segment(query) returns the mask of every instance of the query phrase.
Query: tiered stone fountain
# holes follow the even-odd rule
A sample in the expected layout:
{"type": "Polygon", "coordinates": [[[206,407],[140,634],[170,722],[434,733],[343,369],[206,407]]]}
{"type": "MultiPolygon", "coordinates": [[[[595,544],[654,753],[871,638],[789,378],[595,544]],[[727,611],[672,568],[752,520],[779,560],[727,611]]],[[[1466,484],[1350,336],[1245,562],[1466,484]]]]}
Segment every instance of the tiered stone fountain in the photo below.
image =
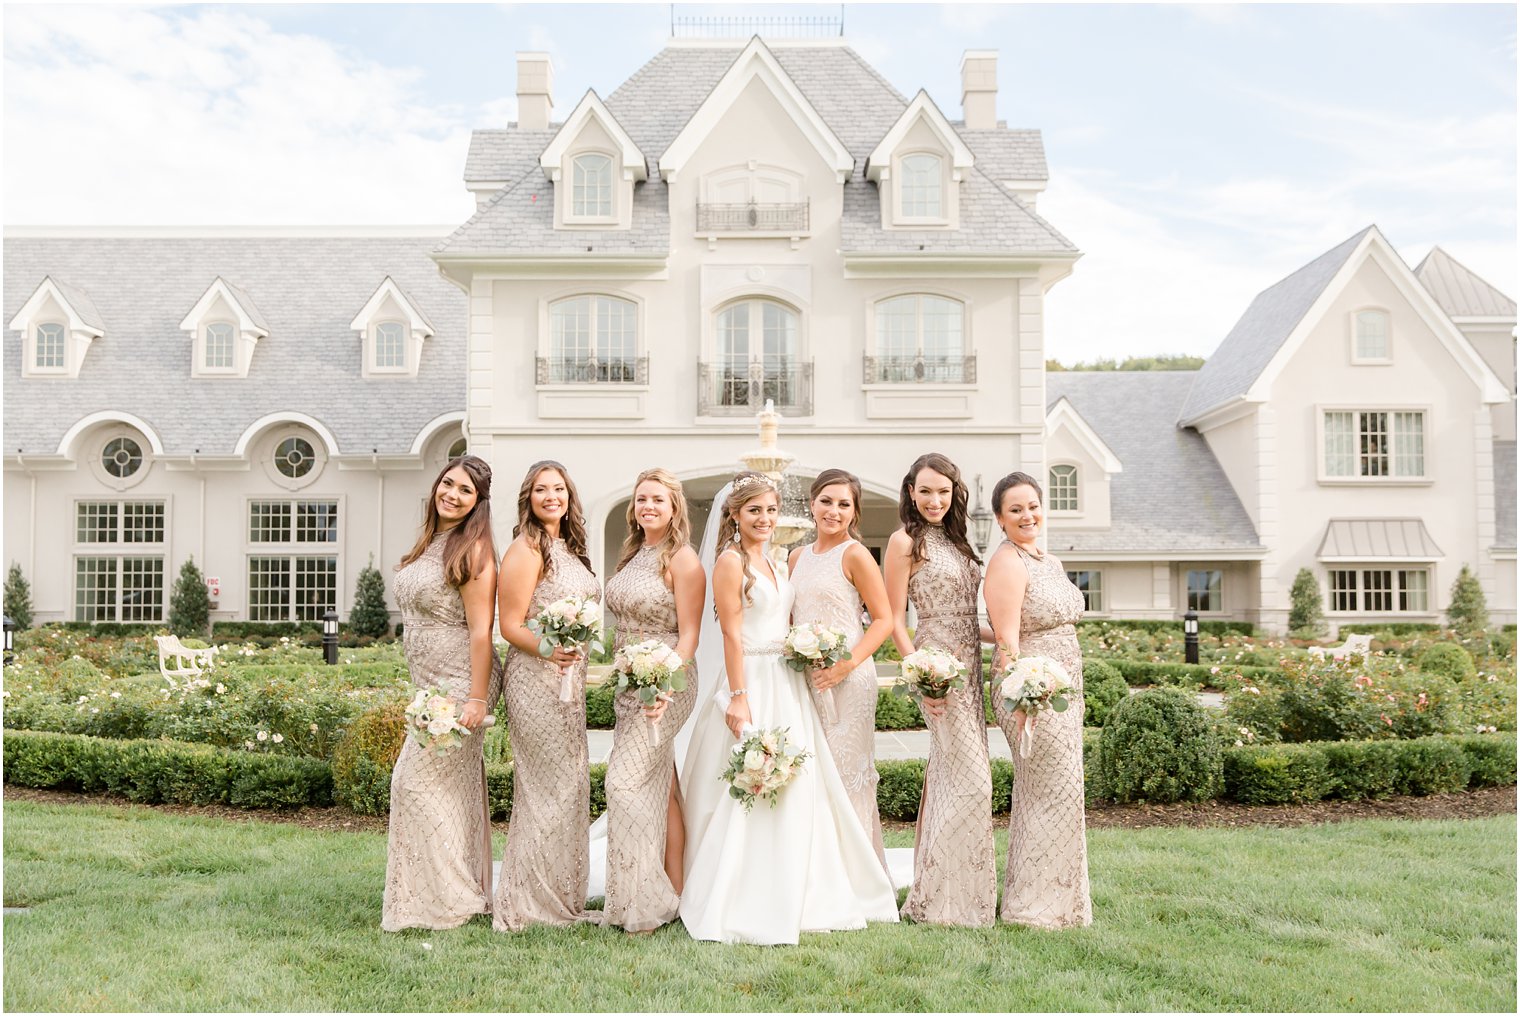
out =
{"type": "Polygon", "coordinates": [[[787,548],[809,536],[814,529],[814,524],[808,515],[806,503],[793,478],[787,477],[786,472],[796,458],[777,447],[780,416],[774,409],[772,400],[767,400],[763,408],[757,415],[760,443],[760,447],[739,457],[748,469],[764,473],[776,482],[781,493],[781,511],[771,544],[771,555],[784,570],[787,556],[787,548]]]}

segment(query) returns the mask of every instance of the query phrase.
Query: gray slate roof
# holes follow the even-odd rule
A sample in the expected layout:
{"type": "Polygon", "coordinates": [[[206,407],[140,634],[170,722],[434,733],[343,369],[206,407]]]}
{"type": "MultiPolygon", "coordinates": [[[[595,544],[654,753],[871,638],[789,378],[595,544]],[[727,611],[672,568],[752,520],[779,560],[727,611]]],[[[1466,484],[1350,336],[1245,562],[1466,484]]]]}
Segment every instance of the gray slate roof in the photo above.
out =
{"type": "Polygon", "coordinates": [[[1517,447],[1515,441],[1495,441],[1493,445],[1495,490],[1496,534],[1494,544],[1495,548],[1512,550],[1516,549],[1516,461],[1517,447]]]}
{"type": "Polygon", "coordinates": [[[1376,227],[1370,226],[1257,295],[1255,299],[1217,349],[1208,357],[1180,410],[1180,420],[1188,421],[1247,392],[1366,234],[1376,227]]]}
{"type": "Polygon", "coordinates": [[[1057,555],[1069,550],[1167,553],[1181,551],[1236,551],[1260,548],[1260,541],[1248,515],[1206,442],[1196,431],[1176,426],[1177,412],[1199,372],[1049,372],[1046,377],[1048,406],[1064,397],[1121,461],[1124,470],[1111,478],[1111,528],[1082,531],[1064,520],[1052,520],[1048,544],[1057,555]]]}
{"type": "MultiPolygon", "coordinates": [[[[670,248],[667,188],[658,173],[658,160],[741,52],[733,47],[679,47],[663,49],[604,100],[608,109],[647,157],[651,179],[634,186],[633,228],[628,231],[571,231],[554,235],[551,190],[536,161],[556,129],[518,134],[517,129],[476,131],[466,163],[466,182],[504,180],[513,182],[437,248],[440,253],[493,251],[556,254],[585,253],[667,253],[670,248]]],[[[1074,245],[993,179],[1044,179],[1048,176],[1039,131],[1002,129],[960,132],[979,161],[962,187],[960,230],[911,232],[882,230],[876,186],[863,178],[867,157],[908,106],[908,100],[848,47],[777,47],[772,54],[855,160],[854,173],[845,186],[843,251],[944,251],[1002,253],[1076,253],[1074,245]]]]}
{"type": "MultiPolygon", "coordinates": [[[[52,282],[73,310],[85,324],[97,329],[104,330],[104,324],[97,309],[88,294],[63,280],[52,278],[52,282]]],[[[12,314],[20,310],[20,303],[12,309],[12,314]]],[[[30,298],[30,292],[26,298],[30,298]]]]}
{"type": "Polygon", "coordinates": [[[1434,247],[1415,270],[1416,277],[1432,295],[1449,317],[1516,317],[1516,302],[1507,296],[1457,261],[1439,247],[1434,247]]]}
{"type": "Polygon", "coordinates": [[[333,432],[342,453],[406,454],[421,428],[440,414],[465,408],[466,297],[442,278],[427,254],[437,237],[7,238],[4,244],[4,310],[7,322],[47,275],[85,294],[96,308],[104,334],[90,345],[77,380],[21,378],[21,333],[7,330],[4,339],[5,454],[53,454],[70,425],[105,406],[139,416],[160,435],[167,454],[232,454],[237,439],[252,422],[274,411],[297,411],[318,419],[333,432]],[[240,289],[266,321],[269,335],[257,342],[247,379],[191,379],[192,338],[177,326],[218,275],[240,289]],[[437,329],[424,343],[418,377],[366,380],[361,375],[362,339],[348,325],[388,274],[437,329]]]}

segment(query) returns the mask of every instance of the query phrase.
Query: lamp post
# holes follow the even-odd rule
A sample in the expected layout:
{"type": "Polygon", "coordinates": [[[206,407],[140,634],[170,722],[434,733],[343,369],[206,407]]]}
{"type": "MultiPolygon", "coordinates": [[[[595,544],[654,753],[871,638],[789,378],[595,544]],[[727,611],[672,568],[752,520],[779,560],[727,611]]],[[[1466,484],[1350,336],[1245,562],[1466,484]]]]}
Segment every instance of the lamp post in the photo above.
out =
{"type": "Polygon", "coordinates": [[[1188,664],[1198,664],[1200,661],[1198,636],[1199,632],[1199,625],[1198,616],[1195,610],[1189,609],[1184,615],[1185,649],[1185,659],[1188,664]]]}
{"type": "Polygon", "coordinates": [[[324,615],[322,620],[323,636],[323,646],[326,665],[335,665],[338,661],[338,647],[337,643],[339,622],[336,610],[329,609],[324,615]]]}
{"type": "Polygon", "coordinates": [[[969,512],[973,538],[975,539],[978,551],[984,553],[990,536],[994,521],[994,517],[992,513],[983,502],[982,476],[978,474],[976,478],[976,490],[974,508],[969,512]]]}
{"type": "Polygon", "coordinates": [[[7,666],[13,662],[13,635],[16,626],[14,621],[7,615],[3,615],[3,663],[7,666]]]}

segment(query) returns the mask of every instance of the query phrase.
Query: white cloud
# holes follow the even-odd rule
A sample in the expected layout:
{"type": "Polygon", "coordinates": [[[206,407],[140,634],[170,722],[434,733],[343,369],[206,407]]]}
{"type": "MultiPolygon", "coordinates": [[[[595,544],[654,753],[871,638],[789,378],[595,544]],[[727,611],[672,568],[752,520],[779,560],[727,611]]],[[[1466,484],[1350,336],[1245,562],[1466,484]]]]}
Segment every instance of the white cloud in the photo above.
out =
{"type": "Polygon", "coordinates": [[[953,3],[940,5],[939,11],[942,24],[953,30],[967,32],[978,32],[986,29],[1008,13],[1008,5],[999,3],[953,3]]]}

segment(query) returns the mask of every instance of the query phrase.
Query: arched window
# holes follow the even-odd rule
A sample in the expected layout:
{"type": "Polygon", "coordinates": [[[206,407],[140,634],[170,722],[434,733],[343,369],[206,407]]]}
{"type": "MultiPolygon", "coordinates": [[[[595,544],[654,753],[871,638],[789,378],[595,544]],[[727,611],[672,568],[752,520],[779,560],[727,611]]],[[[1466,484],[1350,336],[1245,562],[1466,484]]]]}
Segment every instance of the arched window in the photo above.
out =
{"type": "Polygon", "coordinates": [[[941,188],[942,160],[936,154],[918,153],[904,157],[902,161],[900,193],[901,213],[902,217],[939,219],[943,217],[941,188]]]}
{"type": "Polygon", "coordinates": [[[638,366],[637,308],[633,302],[605,295],[584,295],[558,301],[549,306],[550,351],[539,372],[539,384],[598,382],[635,383],[640,381],[638,366]]]}
{"type": "Polygon", "coordinates": [[[968,383],[975,379],[964,346],[964,305],[958,301],[928,294],[913,294],[880,301],[876,306],[876,356],[867,366],[867,381],[871,383],[906,383],[917,382],[968,383]]]}
{"type": "Polygon", "coordinates": [[[235,366],[235,328],[231,322],[214,322],[207,325],[205,330],[204,365],[206,369],[228,369],[235,366]]]}
{"type": "Polygon", "coordinates": [[[790,308],[772,300],[752,299],[726,306],[717,316],[717,406],[761,409],[766,400],[772,400],[777,410],[807,410],[806,372],[798,357],[799,315],[790,308]]]}
{"type": "Polygon", "coordinates": [[[1080,511],[1078,470],[1076,466],[1068,464],[1058,464],[1050,467],[1047,506],[1051,511],[1080,511]]]}
{"type": "Polygon", "coordinates": [[[468,449],[467,441],[464,437],[460,437],[450,445],[447,453],[447,457],[450,461],[463,456],[467,453],[468,449]]]}
{"type": "Polygon", "coordinates": [[[575,157],[573,161],[571,215],[578,217],[610,217],[612,213],[612,160],[606,155],[593,153],[575,157]]]}
{"type": "Polygon", "coordinates": [[[1380,310],[1362,310],[1355,313],[1354,332],[1355,330],[1353,361],[1387,361],[1390,357],[1389,334],[1389,314],[1380,310]]]}
{"type": "Polygon", "coordinates": [[[289,437],[280,442],[275,453],[275,464],[280,473],[293,479],[303,477],[311,471],[315,463],[315,453],[311,444],[301,437],[289,437]]]}
{"type": "Polygon", "coordinates": [[[378,369],[400,369],[406,366],[405,352],[406,326],[397,321],[386,321],[376,324],[375,329],[374,367],[378,369]]]}
{"type": "Polygon", "coordinates": [[[36,329],[35,368],[63,368],[65,364],[65,332],[63,324],[52,322],[38,324],[36,329]]]}
{"type": "Polygon", "coordinates": [[[103,468],[113,477],[123,479],[134,475],[141,467],[143,459],[141,448],[136,441],[126,437],[118,437],[107,442],[102,451],[101,462],[103,468]]]}

